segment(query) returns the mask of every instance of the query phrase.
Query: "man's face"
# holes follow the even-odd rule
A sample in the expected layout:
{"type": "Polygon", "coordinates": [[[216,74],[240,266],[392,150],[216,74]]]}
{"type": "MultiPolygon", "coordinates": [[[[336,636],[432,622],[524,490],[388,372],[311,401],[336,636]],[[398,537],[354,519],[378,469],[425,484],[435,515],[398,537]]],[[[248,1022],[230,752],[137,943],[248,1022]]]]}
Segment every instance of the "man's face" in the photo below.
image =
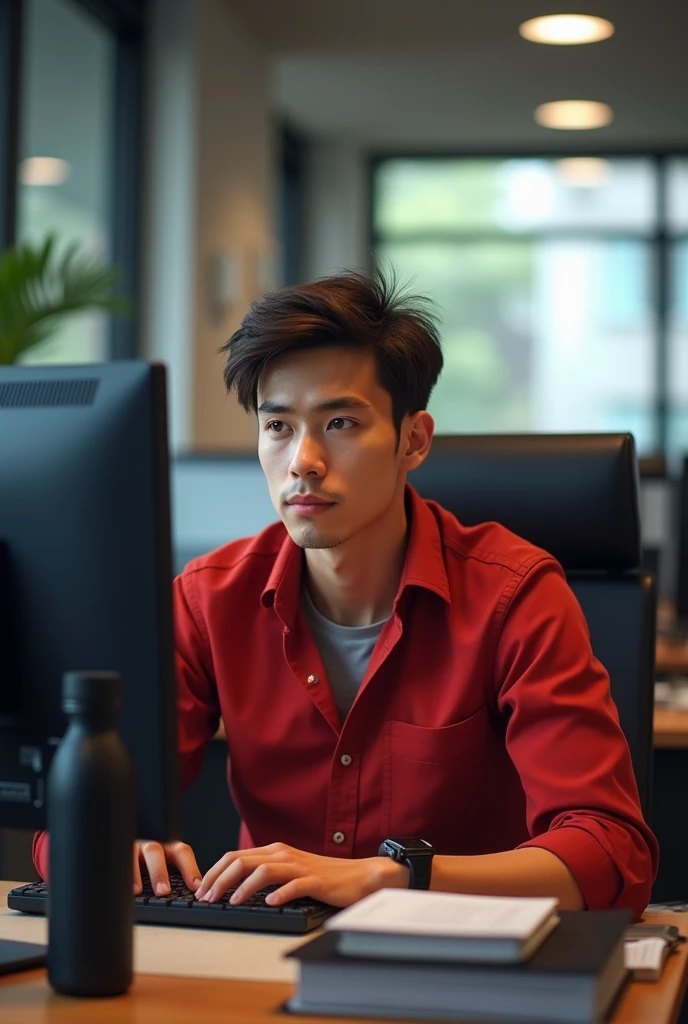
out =
{"type": "Polygon", "coordinates": [[[304,548],[330,548],[340,545],[385,515],[398,492],[403,463],[404,439],[397,450],[397,436],[392,417],[392,398],[376,381],[374,356],[353,348],[323,347],[292,353],[270,363],[260,378],[258,389],[259,457],[269,485],[272,502],[294,542],[304,548]]]}

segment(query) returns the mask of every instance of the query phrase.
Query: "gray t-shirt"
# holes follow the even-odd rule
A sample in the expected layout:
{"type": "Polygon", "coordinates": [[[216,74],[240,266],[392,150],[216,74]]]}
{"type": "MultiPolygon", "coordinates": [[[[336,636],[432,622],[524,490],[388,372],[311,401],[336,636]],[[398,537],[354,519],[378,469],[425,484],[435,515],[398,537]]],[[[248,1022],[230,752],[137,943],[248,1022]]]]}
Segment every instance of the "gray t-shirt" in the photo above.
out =
{"type": "Polygon", "coordinates": [[[316,608],[306,587],[302,587],[302,602],[303,610],[325,667],[334,698],[342,721],[346,718],[364,677],[372,653],[386,620],[360,627],[343,626],[328,619],[316,608]]]}

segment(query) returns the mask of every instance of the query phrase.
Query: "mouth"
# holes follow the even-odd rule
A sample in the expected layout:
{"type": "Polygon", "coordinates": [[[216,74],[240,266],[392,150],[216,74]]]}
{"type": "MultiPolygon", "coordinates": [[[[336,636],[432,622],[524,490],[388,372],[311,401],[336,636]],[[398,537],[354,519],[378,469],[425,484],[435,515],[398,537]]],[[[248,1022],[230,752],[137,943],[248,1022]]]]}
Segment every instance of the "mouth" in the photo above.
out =
{"type": "Polygon", "coordinates": [[[305,495],[299,495],[287,501],[287,505],[292,512],[296,515],[305,516],[316,515],[324,512],[334,507],[336,503],[324,500],[315,496],[305,495]]]}

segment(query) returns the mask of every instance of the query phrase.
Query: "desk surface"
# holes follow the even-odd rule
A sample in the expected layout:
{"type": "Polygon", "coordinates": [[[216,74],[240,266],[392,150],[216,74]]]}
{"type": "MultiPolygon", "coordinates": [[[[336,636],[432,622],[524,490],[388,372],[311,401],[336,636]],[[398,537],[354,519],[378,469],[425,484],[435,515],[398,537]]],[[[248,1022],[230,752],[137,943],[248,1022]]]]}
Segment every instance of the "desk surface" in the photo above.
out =
{"type": "MultiPolygon", "coordinates": [[[[292,991],[292,983],[284,979],[292,964],[280,957],[286,941],[280,937],[214,932],[201,930],[137,926],[136,935],[137,972],[131,991],[125,996],[108,1000],[79,1000],[53,995],[47,983],[45,971],[37,970],[0,978],[0,1019],[17,1024],[114,1024],[186,1024],[199,1019],[205,1024],[278,1024],[286,1019],[291,1024],[334,1024],[351,1018],[320,1018],[291,1015],[284,1019],[279,1010],[292,991]],[[255,940],[256,972],[265,980],[240,980],[234,972],[246,969],[234,961],[249,940],[255,940]],[[177,976],[177,971],[189,971],[189,964],[197,960],[199,948],[207,953],[206,972],[221,972],[222,977],[177,976]],[[149,974],[141,966],[147,962],[149,974]]],[[[666,964],[660,983],[632,983],[627,986],[610,1024],[675,1024],[688,982],[688,943],[684,943],[666,964]]],[[[6,909],[6,891],[14,883],[0,883],[0,936],[39,942],[45,935],[45,921],[14,914],[6,909]]],[[[683,933],[688,935],[688,914],[650,914],[646,921],[678,924],[683,933]]]]}
{"type": "Polygon", "coordinates": [[[672,748],[688,748],[688,710],[678,710],[656,706],[654,710],[653,731],[654,746],[661,749],[672,748]]]}
{"type": "Polygon", "coordinates": [[[678,639],[659,635],[656,642],[655,661],[656,672],[661,675],[665,674],[688,675],[688,640],[678,639]]]}

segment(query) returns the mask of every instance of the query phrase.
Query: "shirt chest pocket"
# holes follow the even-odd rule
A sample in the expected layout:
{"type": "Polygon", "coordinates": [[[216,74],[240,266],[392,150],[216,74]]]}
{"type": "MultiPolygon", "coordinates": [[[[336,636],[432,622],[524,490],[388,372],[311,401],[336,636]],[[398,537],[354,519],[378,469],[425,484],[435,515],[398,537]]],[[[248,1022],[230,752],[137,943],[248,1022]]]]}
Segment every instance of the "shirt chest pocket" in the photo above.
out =
{"type": "Polygon", "coordinates": [[[416,836],[431,842],[438,853],[461,853],[470,851],[477,820],[485,811],[480,796],[486,791],[495,738],[485,706],[467,718],[445,727],[430,728],[397,721],[388,722],[385,735],[381,802],[382,820],[382,836],[416,836]]]}

